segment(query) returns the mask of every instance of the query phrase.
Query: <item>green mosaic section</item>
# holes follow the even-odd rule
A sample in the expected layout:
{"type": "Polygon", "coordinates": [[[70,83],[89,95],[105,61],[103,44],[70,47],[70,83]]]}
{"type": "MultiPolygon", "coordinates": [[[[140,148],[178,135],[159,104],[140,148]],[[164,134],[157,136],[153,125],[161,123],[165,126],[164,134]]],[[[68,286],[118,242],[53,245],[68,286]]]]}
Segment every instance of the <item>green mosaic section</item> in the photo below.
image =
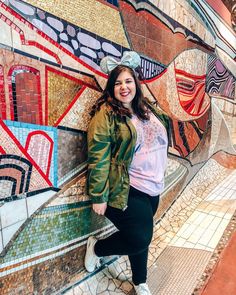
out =
{"type": "Polygon", "coordinates": [[[1,258],[0,263],[4,263],[30,255],[34,254],[40,251],[46,250],[59,245],[63,243],[67,243],[74,239],[81,237],[93,231],[103,227],[109,223],[109,221],[103,217],[94,214],[91,209],[90,202],[83,202],[81,203],[77,203],[51,207],[44,209],[31,220],[18,236],[8,251],[4,258],[1,258]]]}

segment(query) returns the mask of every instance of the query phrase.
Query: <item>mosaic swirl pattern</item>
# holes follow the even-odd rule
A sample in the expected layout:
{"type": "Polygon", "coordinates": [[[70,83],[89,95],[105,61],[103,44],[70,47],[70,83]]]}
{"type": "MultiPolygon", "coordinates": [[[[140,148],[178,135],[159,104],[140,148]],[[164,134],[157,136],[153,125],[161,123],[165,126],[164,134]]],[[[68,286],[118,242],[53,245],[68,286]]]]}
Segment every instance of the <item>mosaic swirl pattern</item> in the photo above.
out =
{"type": "Polygon", "coordinates": [[[201,76],[191,75],[183,71],[177,70],[175,71],[176,75],[176,79],[177,87],[180,103],[184,110],[191,115],[195,115],[198,116],[205,112],[205,111],[210,103],[206,104],[204,103],[205,95],[205,79],[206,75],[201,76]]]}
{"type": "Polygon", "coordinates": [[[199,50],[195,49],[193,50],[189,50],[182,53],[176,58],[174,62],[175,68],[175,76],[178,95],[179,101],[181,106],[186,113],[194,117],[198,117],[205,113],[209,109],[210,105],[210,99],[205,90],[206,86],[207,57],[207,54],[199,50]]]}
{"type": "Polygon", "coordinates": [[[213,56],[209,56],[208,59],[208,67],[207,84],[206,91],[211,95],[221,96],[226,97],[233,100],[235,99],[235,91],[236,79],[226,68],[223,64],[217,57],[213,56]]]}

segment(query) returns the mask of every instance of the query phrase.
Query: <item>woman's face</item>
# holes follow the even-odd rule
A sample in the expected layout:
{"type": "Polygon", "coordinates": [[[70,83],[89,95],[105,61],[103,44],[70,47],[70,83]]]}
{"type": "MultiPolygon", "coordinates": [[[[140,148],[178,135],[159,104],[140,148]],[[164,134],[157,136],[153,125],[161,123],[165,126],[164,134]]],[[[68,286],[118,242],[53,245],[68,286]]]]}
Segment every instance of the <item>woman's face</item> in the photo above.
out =
{"type": "Polygon", "coordinates": [[[135,96],[136,92],[136,86],[135,81],[133,77],[129,72],[129,71],[124,70],[126,71],[122,71],[117,78],[114,88],[114,95],[116,99],[122,103],[124,107],[131,109],[131,103],[135,96]]]}

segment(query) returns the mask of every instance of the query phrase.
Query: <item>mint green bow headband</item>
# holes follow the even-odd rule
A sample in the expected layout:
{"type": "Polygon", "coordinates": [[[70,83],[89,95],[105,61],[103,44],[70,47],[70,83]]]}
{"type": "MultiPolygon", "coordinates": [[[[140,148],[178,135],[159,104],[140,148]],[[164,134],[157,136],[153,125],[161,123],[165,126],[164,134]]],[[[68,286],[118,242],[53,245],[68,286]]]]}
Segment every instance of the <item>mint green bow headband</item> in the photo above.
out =
{"type": "Polygon", "coordinates": [[[115,60],[113,57],[109,56],[104,57],[101,61],[100,63],[100,67],[103,72],[107,74],[109,74],[113,69],[119,65],[122,65],[127,66],[133,69],[134,69],[141,65],[141,59],[139,55],[136,52],[132,51],[125,51],[120,61],[115,60]]]}

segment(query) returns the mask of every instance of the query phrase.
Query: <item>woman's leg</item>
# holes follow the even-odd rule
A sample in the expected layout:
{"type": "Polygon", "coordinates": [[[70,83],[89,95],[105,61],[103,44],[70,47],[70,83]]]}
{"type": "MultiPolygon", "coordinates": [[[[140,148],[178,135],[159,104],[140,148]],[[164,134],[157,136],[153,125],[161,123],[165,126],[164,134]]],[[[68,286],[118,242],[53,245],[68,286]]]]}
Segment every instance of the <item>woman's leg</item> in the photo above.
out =
{"type": "Polygon", "coordinates": [[[124,211],[108,206],[105,215],[117,228],[119,231],[106,238],[98,241],[95,246],[95,251],[96,255],[100,256],[119,255],[132,255],[141,252],[148,247],[152,237],[153,218],[152,217],[152,208],[148,198],[144,196],[144,194],[132,188],[131,187],[128,202],[128,208],[124,211]]]}
{"type": "MultiPolygon", "coordinates": [[[[147,278],[147,270],[148,252],[148,248],[143,251],[143,252],[133,255],[129,255],[129,258],[132,271],[132,280],[135,285],[138,285],[146,282],[147,278]]],[[[159,196],[155,197],[149,197],[150,199],[149,198],[152,208],[152,215],[154,216],[157,210],[159,203],[159,196]]]]}
{"type": "Polygon", "coordinates": [[[153,217],[158,205],[158,198],[153,198],[131,187],[128,202],[128,208],[124,211],[109,206],[106,212],[106,216],[112,221],[119,231],[105,239],[98,241],[95,245],[95,252],[98,256],[121,255],[128,255],[130,259],[134,282],[136,284],[142,283],[138,281],[146,281],[147,267],[147,259],[148,247],[151,241],[153,232],[153,217]]]}

